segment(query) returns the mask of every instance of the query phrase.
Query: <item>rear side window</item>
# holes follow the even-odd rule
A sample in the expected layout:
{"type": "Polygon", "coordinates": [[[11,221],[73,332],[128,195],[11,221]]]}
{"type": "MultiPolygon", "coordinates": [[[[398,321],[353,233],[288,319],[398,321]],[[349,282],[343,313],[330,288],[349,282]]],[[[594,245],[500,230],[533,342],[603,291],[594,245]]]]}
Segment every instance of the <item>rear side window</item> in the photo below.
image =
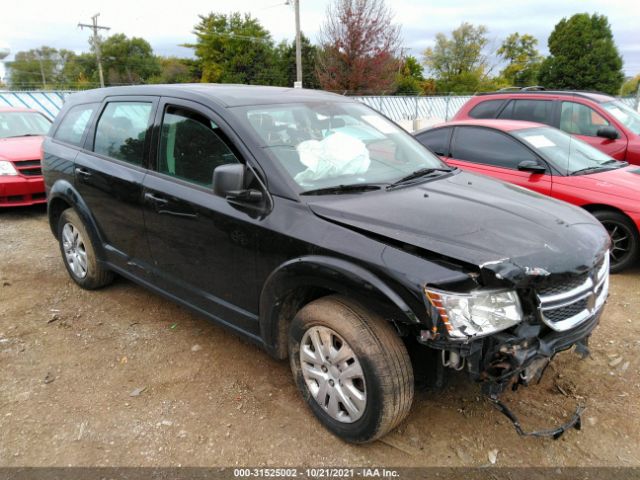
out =
{"type": "Polygon", "coordinates": [[[503,168],[516,169],[518,164],[525,160],[537,161],[537,157],[529,150],[517,141],[503,133],[485,128],[467,127],[457,127],[455,133],[452,149],[452,157],[456,159],[503,168]]]}
{"type": "Polygon", "coordinates": [[[225,136],[214,122],[200,114],[180,107],[168,106],[165,112],[162,127],[158,170],[163,173],[205,186],[210,186],[212,182],[213,170],[220,165],[238,162],[237,158],[225,141],[225,136]]]}
{"type": "Polygon", "coordinates": [[[553,106],[553,101],[543,100],[512,100],[500,114],[498,118],[505,119],[519,120],[528,121],[546,124],[552,124],[553,106]]]}
{"type": "Polygon", "coordinates": [[[473,118],[483,119],[490,118],[495,118],[498,112],[502,106],[505,102],[505,100],[487,100],[489,101],[484,101],[475,106],[469,113],[469,116],[473,118]]]}
{"type": "Polygon", "coordinates": [[[441,156],[447,156],[449,152],[449,144],[452,128],[443,128],[439,129],[429,130],[417,135],[416,137],[419,142],[429,148],[434,154],[441,156]]]}
{"type": "Polygon", "coordinates": [[[137,165],[142,165],[145,140],[148,132],[149,121],[152,110],[152,102],[112,102],[107,104],[98,122],[94,145],[94,152],[137,165]]]}
{"type": "Polygon", "coordinates": [[[81,146],[82,140],[90,119],[99,104],[85,104],[72,107],[61,121],[57,129],[53,138],[59,141],[76,146],[81,146]]]}

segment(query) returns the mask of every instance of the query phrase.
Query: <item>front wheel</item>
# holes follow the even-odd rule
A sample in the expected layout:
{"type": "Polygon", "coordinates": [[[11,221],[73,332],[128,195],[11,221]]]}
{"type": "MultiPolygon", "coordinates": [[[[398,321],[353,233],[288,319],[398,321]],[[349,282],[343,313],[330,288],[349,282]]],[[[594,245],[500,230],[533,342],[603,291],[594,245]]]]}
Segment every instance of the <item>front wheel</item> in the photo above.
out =
{"type": "Polygon", "coordinates": [[[593,215],[600,221],[607,231],[611,239],[610,260],[610,273],[617,273],[633,265],[638,259],[640,244],[640,240],[637,229],[630,219],[621,213],[605,210],[593,212],[593,215]]]}
{"type": "Polygon", "coordinates": [[[406,348],[394,329],[386,320],[344,297],[330,296],[312,302],[299,311],[292,322],[289,334],[289,353],[291,368],[299,390],[315,415],[330,431],[347,441],[359,443],[369,442],[381,437],[400,423],[409,412],[413,398],[414,388],[413,372],[406,348]]]}

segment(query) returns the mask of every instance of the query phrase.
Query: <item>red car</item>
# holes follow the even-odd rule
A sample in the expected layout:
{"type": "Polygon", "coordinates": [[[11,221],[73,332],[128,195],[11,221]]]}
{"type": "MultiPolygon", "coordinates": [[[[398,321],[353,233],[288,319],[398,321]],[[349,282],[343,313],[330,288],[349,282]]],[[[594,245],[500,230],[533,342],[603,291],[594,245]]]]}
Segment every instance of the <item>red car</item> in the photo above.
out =
{"type": "Polygon", "coordinates": [[[614,159],[589,145],[555,128],[531,122],[498,120],[470,120],[452,122],[414,133],[417,139],[449,164],[470,171],[486,175],[530,189],[582,207],[592,213],[607,228],[612,241],[610,253],[612,273],[618,272],[630,266],[638,259],[640,244],[640,168],[614,159]]]}
{"type": "Polygon", "coordinates": [[[613,97],[600,93],[572,91],[546,91],[540,87],[527,87],[523,89],[476,95],[471,99],[458,111],[452,120],[483,119],[502,119],[532,121],[556,127],[582,140],[618,160],[624,160],[634,164],[640,164],[640,114],[613,97]]]}
{"type": "Polygon", "coordinates": [[[23,108],[0,108],[0,207],[21,206],[46,203],[44,184],[41,168],[41,147],[43,136],[48,132],[51,122],[47,117],[35,110],[23,108]]]}

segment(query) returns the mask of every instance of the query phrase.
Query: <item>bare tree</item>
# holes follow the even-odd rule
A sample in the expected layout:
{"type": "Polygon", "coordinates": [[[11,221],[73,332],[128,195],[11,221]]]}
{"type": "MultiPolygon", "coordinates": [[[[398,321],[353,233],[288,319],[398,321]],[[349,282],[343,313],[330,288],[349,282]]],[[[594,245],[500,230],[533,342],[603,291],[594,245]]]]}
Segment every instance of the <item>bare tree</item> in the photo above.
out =
{"type": "Polygon", "coordinates": [[[317,67],[317,75],[322,88],[326,90],[354,93],[380,93],[391,90],[398,70],[398,59],[401,43],[400,27],[392,23],[393,14],[383,0],[335,0],[327,9],[326,20],[320,31],[320,49],[317,67]]]}

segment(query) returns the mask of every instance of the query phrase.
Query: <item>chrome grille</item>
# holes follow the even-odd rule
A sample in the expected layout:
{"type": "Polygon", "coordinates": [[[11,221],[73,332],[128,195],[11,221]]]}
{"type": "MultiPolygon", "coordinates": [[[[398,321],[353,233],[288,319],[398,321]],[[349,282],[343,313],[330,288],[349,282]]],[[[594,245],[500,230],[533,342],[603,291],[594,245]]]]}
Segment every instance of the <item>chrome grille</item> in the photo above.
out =
{"type": "Polygon", "coordinates": [[[609,256],[608,251],[602,261],[591,271],[576,277],[570,281],[543,287],[537,290],[539,305],[539,314],[542,321],[555,331],[566,331],[585,321],[597,312],[603,305],[608,295],[609,277],[609,256]]]}

